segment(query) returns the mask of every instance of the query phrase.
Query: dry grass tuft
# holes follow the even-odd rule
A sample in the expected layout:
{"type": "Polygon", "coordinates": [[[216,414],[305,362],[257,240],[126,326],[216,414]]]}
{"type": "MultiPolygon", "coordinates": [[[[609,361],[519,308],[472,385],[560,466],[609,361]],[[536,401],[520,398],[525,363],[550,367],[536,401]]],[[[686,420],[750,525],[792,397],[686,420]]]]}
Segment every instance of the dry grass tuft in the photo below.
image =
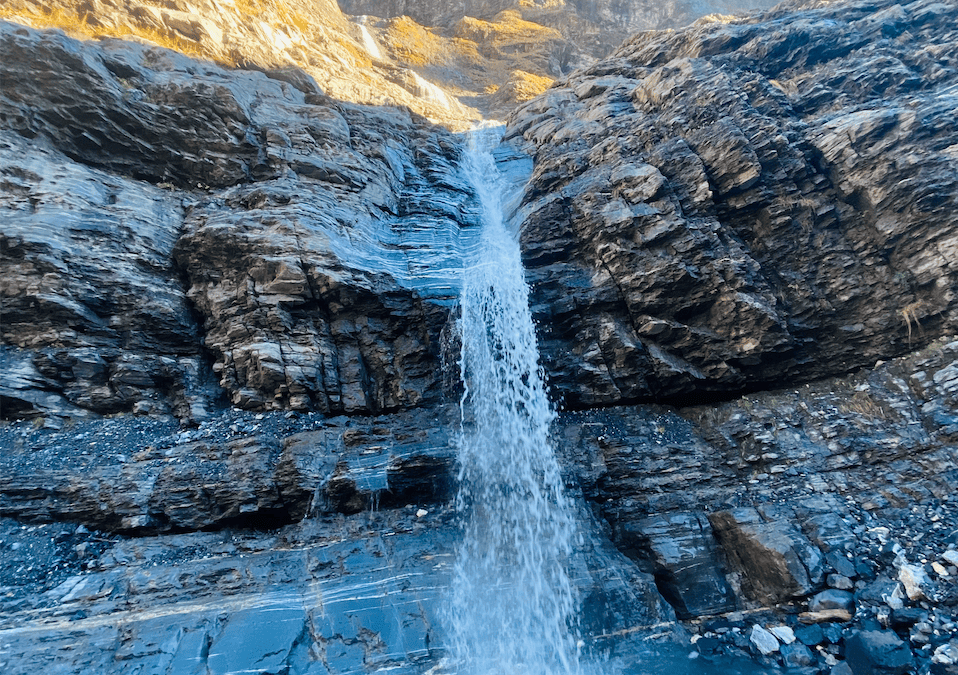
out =
{"type": "Polygon", "coordinates": [[[880,420],[887,421],[893,417],[893,413],[874,399],[865,391],[856,391],[848,402],[844,403],[841,407],[846,414],[857,416],[856,423],[863,422],[867,420],[880,420]]]}
{"type": "Polygon", "coordinates": [[[913,326],[920,336],[924,335],[919,319],[919,314],[923,309],[925,304],[921,301],[916,301],[903,307],[899,312],[907,329],[908,344],[911,345],[913,332],[913,326]]]}

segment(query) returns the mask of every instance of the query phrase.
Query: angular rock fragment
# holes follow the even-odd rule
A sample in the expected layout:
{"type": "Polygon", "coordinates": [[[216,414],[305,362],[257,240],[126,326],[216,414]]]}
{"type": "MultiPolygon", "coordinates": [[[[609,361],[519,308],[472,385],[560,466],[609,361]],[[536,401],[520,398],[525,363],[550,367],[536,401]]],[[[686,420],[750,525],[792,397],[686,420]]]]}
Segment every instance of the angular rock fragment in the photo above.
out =
{"type": "Polygon", "coordinates": [[[761,602],[775,603],[786,599],[808,595],[821,585],[823,573],[823,555],[794,526],[785,521],[767,520],[754,509],[741,508],[730,511],[723,511],[710,514],[709,519],[728,559],[735,569],[743,574],[743,588],[750,597],[761,602]]]}
{"type": "Polygon", "coordinates": [[[846,640],[846,661],[855,675],[902,675],[910,671],[914,663],[914,657],[909,647],[893,631],[858,631],[846,640]]]}

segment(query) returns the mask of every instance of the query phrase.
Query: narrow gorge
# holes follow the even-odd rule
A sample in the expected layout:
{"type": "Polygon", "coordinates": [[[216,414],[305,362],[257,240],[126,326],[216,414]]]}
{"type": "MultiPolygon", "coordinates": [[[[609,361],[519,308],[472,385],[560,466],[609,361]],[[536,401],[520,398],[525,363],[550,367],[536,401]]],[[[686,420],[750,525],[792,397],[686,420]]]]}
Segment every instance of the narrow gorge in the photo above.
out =
{"type": "Polygon", "coordinates": [[[454,675],[647,675],[664,670],[691,675],[954,675],[958,668],[958,5],[932,0],[788,0],[781,5],[477,0],[450,4],[315,0],[9,1],[0,10],[0,665],[8,674],[227,675],[454,675]],[[479,124],[488,152],[471,150],[467,130],[479,124]]]}

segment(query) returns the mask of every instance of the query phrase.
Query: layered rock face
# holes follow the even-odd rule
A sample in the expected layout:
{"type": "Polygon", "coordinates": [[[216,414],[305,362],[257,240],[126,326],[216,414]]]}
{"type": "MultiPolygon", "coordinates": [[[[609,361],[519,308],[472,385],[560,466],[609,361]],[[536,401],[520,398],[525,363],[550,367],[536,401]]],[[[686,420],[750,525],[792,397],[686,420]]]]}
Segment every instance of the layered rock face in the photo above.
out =
{"type": "MultiPolygon", "coordinates": [[[[333,100],[302,70],[237,71],[154,47],[111,40],[86,43],[4,23],[0,29],[0,282],[2,290],[1,407],[0,478],[0,668],[7,672],[356,674],[441,672],[446,646],[441,605],[459,532],[453,501],[460,413],[443,389],[455,389],[457,276],[477,223],[475,198],[458,176],[459,138],[404,109],[367,107],[333,100]]],[[[722,659],[750,654],[772,672],[948,672],[958,658],[958,343],[955,339],[956,177],[954,6],[924,2],[895,6],[879,0],[644,36],[516,112],[499,166],[532,171],[519,212],[549,378],[567,405],[553,431],[581,534],[571,561],[585,653],[619,655],[638,673],[668,668],[649,644],[682,640],[678,663],[693,651],[718,672],[755,672],[722,659]],[[910,351],[851,375],[847,370],[910,351]]]]}
{"type": "Polygon", "coordinates": [[[440,335],[457,282],[462,225],[474,222],[469,195],[455,172],[459,149],[452,135],[404,112],[349,106],[325,98],[305,74],[291,83],[249,71],[229,71],[160,49],[113,41],[105,48],[6,24],[3,31],[4,212],[3,254],[5,363],[15,376],[3,382],[5,416],[73,406],[101,413],[174,411],[186,417],[203,415],[209,364],[234,405],[352,412],[393,410],[436,401],[440,390],[440,335]]]}
{"type": "MultiPolygon", "coordinates": [[[[223,673],[254,667],[299,673],[426,672],[440,661],[446,644],[440,607],[458,532],[451,503],[458,411],[453,407],[371,417],[228,410],[187,431],[168,419],[121,417],[51,431],[23,423],[0,426],[0,582],[0,630],[9,672],[20,674],[57,666],[119,674],[132,665],[174,675],[189,661],[223,673]]],[[[768,665],[800,660],[820,674],[846,655],[850,664],[878,658],[873,642],[894,647],[898,658],[925,669],[943,664],[958,633],[958,506],[952,490],[958,475],[958,342],[953,339],[856,375],[701,407],[628,406],[560,415],[555,433],[572,495],[577,499],[580,534],[572,572],[579,591],[581,629],[588,654],[623,649],[629,633],[675,640],[687,629],[698,634],[697,643],[683,648],[736,673],[723,655],[753,652],[768,665]]],[[[640,652],[625,652],[628,664],[649,669],[666,662],[642,638],[640,652]]]]}
{"type": "Polygon", "coordinates": [[[621,47],[611,58],[553,88],[512,115],[507,136],[535,157],[535,172],[525,192],[524,250],[541,326],[546,368],[567,404],[578,407],[648,398],[681,399],[753,389],[794,377],[810,379],[855,368],[907,350],[955,328],[958,225],[956,218],[955,94],[958,66],[948,45],[954,43],[955,8],[930,2],[888,3],[829,6],[738,22],[706,24],[677,33],[643,33],[621,47]]]}
{"type": "MultiPolygon", "coordinates": [[[[170,409],[186,418],[204,410],[204,372],[208,370],[199,348],[197,327],[171,263],[171,252],[181,229],[184,206],[179,196],[161,188],[75,163],[43,142],[32,143],[14,133],[4,132],[0,145],[4,226],[0,238],[3,313],[0,361],[4,374],[0,395],[3,416],[9,419],[41,410],[57,410],[74,415],[138,410],[144,412],[170,409]]],[[[4,92],[13,90],[11,79],[4,76],[4,92]]]]}

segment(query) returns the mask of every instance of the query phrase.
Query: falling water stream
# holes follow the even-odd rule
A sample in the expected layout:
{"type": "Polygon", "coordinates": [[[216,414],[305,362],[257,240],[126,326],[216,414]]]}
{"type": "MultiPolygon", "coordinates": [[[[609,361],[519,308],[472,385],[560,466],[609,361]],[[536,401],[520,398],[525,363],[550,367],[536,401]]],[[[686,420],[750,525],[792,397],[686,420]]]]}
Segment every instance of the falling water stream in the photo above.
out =
{"type": "Polygon", "coordinates": [[[548,429],[554,416],[546,395],[517,239],[503,218],[501,179],[489,148],[499,140],[496,128],[475,131],[465,161],[465,172],[481,202],[482,224],[477,252],[465,271],[461,303],[461,368],[465,390],[462,400],[463,430],[461,439],[458,506],[465,519],[464,538],[458,550],[451,593],[450,622],[452,652],[461,675],[570,675],[580,672],[574,629],[575,603],[573,587],[566,569],[575,529],[572,505],[565,493],[548,429]]]}
{"type": "Polygon", "coordinates": [[[646,675],[666,669],[674,675],[757,675],[769,672],[744,659],[693,659],[677,644],[656,646],[640,641],[601,663],[581,657],[576,627],[577,597],[568,572],[577,532],[574,505],[564,488],[549,429],[555,415],[547,399],[518,241],[504,214],[503,193],[509,191],[491,153],[501,134],[496,127],[473,131],[463,170],[479,197],[482,221],[478,243],[464,272],[461,306],[462,429],[459,454],[459,492],[456,504],[464,520],[464,534],[457,553],[446,616],[450,635],[450,650],[456,675],[584,675],[588,673],[646,675]]]}

